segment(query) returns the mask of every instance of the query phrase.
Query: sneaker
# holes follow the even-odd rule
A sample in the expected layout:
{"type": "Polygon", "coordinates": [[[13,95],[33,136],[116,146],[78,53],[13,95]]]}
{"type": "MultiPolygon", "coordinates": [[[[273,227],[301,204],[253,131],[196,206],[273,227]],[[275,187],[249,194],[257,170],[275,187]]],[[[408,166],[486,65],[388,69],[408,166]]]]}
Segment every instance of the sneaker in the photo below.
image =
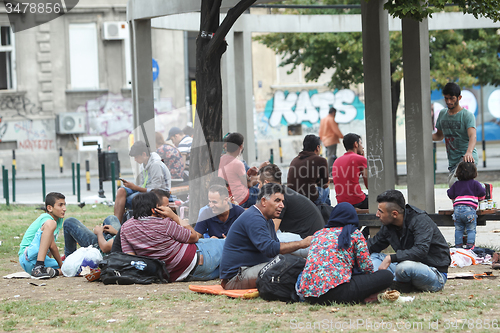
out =
{"type": "Polygon", "coordinates": [[[475,246],[476,245],[468,243],[465,248],[466,249],[470,250],[474,250],[475,246]]]}
{"type": "Polygon", "coordinates": [[[52,268],[50,267],[38,266],[34,268],[33,269],[31,273],[31,278],[34,279],[47,279],[52,278],[56,276],[56,271],[52,268]]]}

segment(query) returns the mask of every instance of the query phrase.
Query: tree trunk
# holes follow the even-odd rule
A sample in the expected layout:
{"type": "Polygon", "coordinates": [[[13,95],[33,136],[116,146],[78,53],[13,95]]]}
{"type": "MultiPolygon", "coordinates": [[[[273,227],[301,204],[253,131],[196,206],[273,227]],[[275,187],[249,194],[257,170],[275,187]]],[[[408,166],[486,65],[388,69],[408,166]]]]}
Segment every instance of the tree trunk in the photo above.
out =
{"type": "Polygon", "coordinates": [[[394,164],[394,174],[395,184],[399,184],[397,169],[397,146],[396,142],[397,114],[397,110],[399,103],[400,99],[401,87],[401,81],[393,81],[391,78],[391,105],[392,111],[393,133],[393,142],[394,164]]]}
{"type": "Polygon", "coordinates": [[[219,27],[221,0],[202,0],[200,31],[196,41],[196,57],[197,115],[195,122],[199,121],[200,126],[194,126],[195,130],[191,153],[190,167],[189,216],[190,224],[196,223],[199,211],[208,201],[208,188],[211,182],[217,175],[220,158],[222,151],[222,95],[221,58],[227,48],[225,37],[236,20],[255,0],[242,0],[228,12],[226,17],[219,27]]]}

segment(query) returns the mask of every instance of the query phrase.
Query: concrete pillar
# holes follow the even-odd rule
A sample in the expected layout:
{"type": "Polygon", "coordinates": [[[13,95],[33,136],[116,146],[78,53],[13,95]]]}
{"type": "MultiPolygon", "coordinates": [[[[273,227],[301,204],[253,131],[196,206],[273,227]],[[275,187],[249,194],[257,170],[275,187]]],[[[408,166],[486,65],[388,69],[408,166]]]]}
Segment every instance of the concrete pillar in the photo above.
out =
{"type": "Polygon", "coordinates": [[[433,167],[433,152],[432,145],[430,83],[429,43],[428,22],[427,18],[421,22],[410,19],[402,19],[403,57],[405,107],[406,141],[408,199],[409,203],[430,213],[435,213],[433,167]]]}
{"type": "Polygon", "coordinates": [[[234,34],[234,43],[235,67],[234,72],[237,76],[235,81],[236,83],[236,93],[235,97],[236,101],[237,131],[245,136],[245,140],[244,158],[249,164],[255,161],[256,151],[255,153],[254,123],[253,108],[254,110],[253,93],[252,58],[251,33],[246,32],[238,32],[234,34]]]}
{"type": "Polygon", "coordinates": [[[395,184],[394,173],[394,163],[391,106],[390,71],[390,48],[388,22],[388,14],[383,8],[384,0],[372,0],[368,2],[361,1],[362,18],[363,54],[366,118],[366,131],[365,154],[368,160],[369,209],[371,213],[375,213],[377,208],[376,196],[388,189],[394,189],[395,184]]]}
{"type": "Polygon", "coordinates": [[[235,59],[234,36],[233,30],[230,30],[226,36],[226,41],[228,44],[227,50],[222,57],[221,70],[223,94],[223,100],[222,107],[223,113],[222,122],[223,136],[229,132],[237,132],[237,115],[236,108],[237,110],[236,95],[236,84],[237,79],[235,71],[235,59]]]}
{"type": "Polygon", "coordinates": [[[151,30],[151,20],[135,20],[130,22],[130,29],[132,72],[132,91],[134,136],[135,140],[144,140],[154,152],[155,149],[155,134],[154,111],[153,83],[152,74],[152,53],[151,30]]]}

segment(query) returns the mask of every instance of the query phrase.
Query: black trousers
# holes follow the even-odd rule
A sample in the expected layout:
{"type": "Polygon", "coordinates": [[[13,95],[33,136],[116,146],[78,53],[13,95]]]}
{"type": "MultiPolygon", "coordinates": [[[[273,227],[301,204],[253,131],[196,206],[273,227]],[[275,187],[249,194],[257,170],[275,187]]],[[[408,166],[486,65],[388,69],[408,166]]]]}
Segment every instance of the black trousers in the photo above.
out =
{"type": "Polygon", "coordinates": [[[371,295],[382,291],[388,288],[393,281],[394,276],[389,270],[380,270],[371,274],[353,275],[351,278],[350,282],[344,283],[330,290],[319,297],[307,297],[306,301],[312,304],[317,304],[328,305],[333,302],[340,303],[359,303],[371,295]]]}

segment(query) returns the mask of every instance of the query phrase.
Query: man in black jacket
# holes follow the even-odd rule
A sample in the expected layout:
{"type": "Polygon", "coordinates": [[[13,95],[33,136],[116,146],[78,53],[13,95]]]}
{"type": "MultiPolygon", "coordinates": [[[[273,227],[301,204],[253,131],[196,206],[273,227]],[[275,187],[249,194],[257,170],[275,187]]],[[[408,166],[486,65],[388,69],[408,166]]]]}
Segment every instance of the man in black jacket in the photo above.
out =
{"type": "Polygon", "coordinates": [[[377,196],[378,208],[376,215],[383,224],[380,231],[372,238],[368,239],[368,246],[375,270],[380,269],[388,269],[395,274],[395,281],[394,288],[407,293],[414,288],[418,290],[435,292],[442,290],[447,279],[447,274],[451,259],[447,242],[438,228],[426,212],[410,205],[405,205],[405,200],[401,192],[394,190],[389,190],[377,196]],[[388,247],[390,244],[396,253],[391,255],[378,253],[388,247]]]}

